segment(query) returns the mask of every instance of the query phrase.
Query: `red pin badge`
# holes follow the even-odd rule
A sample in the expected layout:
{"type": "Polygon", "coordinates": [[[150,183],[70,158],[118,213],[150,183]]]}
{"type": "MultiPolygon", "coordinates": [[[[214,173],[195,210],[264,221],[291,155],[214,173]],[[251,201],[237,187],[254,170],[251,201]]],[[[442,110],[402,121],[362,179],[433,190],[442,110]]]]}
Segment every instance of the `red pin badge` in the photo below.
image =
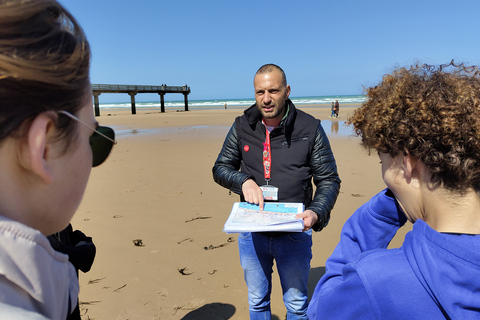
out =
{"type": "Polygon", "coordinates": [[[244,151],[247,152],[249,151],[249,146],[247,145],[244,146],[244,151]]]}

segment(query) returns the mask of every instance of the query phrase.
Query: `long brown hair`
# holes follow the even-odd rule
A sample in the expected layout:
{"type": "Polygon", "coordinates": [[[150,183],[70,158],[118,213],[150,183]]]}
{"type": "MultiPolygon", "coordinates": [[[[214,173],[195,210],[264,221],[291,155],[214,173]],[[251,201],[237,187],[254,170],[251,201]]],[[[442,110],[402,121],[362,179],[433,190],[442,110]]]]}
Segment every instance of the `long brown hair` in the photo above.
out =
{"type": "MultiPolygon", "coordinates": [[[[18,130],[42,112],[64,110],[74,113],[84,104],[90,90],[89,72],[91,56],[89,45],[84,32],[72,15],[55,0],[0,0],[0,142],[7,137],[16,134],[22,134],[18,130]]],[[[60,117],[57,123],[60,135],[71,137],[75,124],[67,117],[60,117]]]]}

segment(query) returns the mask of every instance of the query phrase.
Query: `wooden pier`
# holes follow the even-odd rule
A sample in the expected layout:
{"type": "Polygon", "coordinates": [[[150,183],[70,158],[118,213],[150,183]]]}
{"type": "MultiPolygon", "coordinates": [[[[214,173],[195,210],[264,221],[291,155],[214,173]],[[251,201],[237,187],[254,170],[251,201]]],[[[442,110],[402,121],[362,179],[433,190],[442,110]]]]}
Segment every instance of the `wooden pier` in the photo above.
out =
{"type": "Polygon", "coordinates": [[[99,97],[102,93],[126,93],[130,95],[131,99],[131,104],[132,114],[136,114],[135,99],[135,95],[139,93],[156,93],[160,95],[160,106],[161,112],[165,112],[164,94],[169,93],[181,93],[184,95],[185,107],[185,111],[188,111],[188,94],[190,93],[190,89],[187,85],[181,86],[171,86],[163,85],[159,86],[141,85],[123,85],[101,84],[92,84],[92,94],[94,98],[95,116],[100,116],[99,97]]]}

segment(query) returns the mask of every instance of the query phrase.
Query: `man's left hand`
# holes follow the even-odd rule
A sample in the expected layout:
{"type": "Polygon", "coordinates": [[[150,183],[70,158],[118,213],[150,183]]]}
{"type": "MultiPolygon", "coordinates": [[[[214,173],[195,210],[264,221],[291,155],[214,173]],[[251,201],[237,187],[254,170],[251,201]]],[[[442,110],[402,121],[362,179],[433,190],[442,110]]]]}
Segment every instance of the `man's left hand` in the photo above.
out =
{"type": "Polygon", "coordinates": [[[303,231],[306,231],[310,229],[318,220],[316,213],[311,210],[307,210],[302,213],[295,216],[297,218],[302,218],[304,223],[304,227],[303,231]]]}

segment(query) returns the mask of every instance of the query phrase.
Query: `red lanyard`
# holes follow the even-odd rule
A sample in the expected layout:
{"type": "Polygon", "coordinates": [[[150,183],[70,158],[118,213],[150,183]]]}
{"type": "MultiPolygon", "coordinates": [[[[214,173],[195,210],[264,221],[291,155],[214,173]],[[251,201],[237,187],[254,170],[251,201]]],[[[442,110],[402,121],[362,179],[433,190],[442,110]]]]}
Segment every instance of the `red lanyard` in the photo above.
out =
{"type": "Polygon", "coordinates": [[[267,185],[270,179],[271,175],[271,153],[270,138],[270,134],[267,128],[265,126],[266,132],[266,140],[264,144],[263,157],[264,174],[265,180],[267,181],[267,185]]]}

